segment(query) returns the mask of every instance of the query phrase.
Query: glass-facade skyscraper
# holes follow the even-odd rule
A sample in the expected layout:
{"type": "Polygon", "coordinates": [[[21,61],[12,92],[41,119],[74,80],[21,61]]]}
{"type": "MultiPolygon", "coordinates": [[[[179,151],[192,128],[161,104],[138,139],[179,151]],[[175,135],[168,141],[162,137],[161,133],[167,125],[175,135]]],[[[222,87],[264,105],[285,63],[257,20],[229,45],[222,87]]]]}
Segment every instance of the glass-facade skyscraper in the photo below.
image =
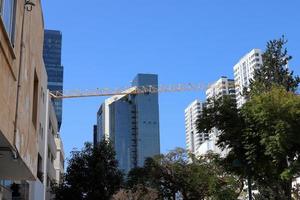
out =
{"type": "MultiPolygon", "coordinates": [[[[62,38],[62,34],[60,31],[54,30],[45,30],[44,34],[44,38],[43,57],[48,77],[48,89],[51,91],[63,91],[63,67],[61,63],[62,38]]],[[[58,123],[58,128],[60,129],[62,121],[62,100],[60,99],[54,99],[52,100],[54,107],[58,123]]]]}
{"type": "Polygon", "coordinates": [[[137,94],[131,94],[131,92],[135,90],[136,87],[141,87],[150,85],[153,86],[158,86],[158,77],[154,74],[138,74],[132,82],[132,87],[125,91],[124,92],[129,94],[121,95],[117,95],[105,100],[97,113],[97,128],[94,140],[95,142],[99,142],[100,139],[105,138],[111,141],[116,152],[116,157],[119,163],[119,167],[126,173],[131,169],[138,166],[143,166],[146,158],[160,154],[159,118],[159,112],[158,95],[157,93],[137,94]]]}

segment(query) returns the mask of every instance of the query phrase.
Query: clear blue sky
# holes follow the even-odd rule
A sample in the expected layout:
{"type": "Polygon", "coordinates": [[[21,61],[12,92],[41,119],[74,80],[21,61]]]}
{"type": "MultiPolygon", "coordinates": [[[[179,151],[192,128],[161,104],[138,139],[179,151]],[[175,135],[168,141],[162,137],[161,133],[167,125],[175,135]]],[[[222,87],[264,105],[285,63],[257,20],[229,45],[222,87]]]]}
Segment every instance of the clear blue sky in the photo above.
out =
{"type": "MultiPolygon", "coordinates": [[[[186,83],[209,83],[213,82],[223,75],[233,78],[233,66],[242,56],[253,48],[260,48],[265,49],[266,42],[271,39],[278,38],[283,34],[288,38],[289,42],[287,46],[290,54],[295,56],[290,65],[296,74],[300,74],[300,0],[229,0],[88,0],[84,1],[50,0],[43,0],[43,7],[45,28],[61,30],[63,34],[63,43],[62,62],[65,68],[64,85],[65,89],[92,89],[106,87],[114,87],[127,86],[137,73],[155,73],[159,75],[159,82],[163,84],[186,83]]],[[[64,101],[63,120],[61,132],[67,156],[74,147],[79,148],[83,146],[84,141],[92,141],[93,126],[96,122],[96,113],[104,98],[87,98],[85,99],[68,99],[64,101]]],[[[192,92],[160,94],[160,121],[161,151],[165,152],[176,147],[185,147],[184,114],[185,107],[196,98],[204,99],[204,91],[192,92]]]]}

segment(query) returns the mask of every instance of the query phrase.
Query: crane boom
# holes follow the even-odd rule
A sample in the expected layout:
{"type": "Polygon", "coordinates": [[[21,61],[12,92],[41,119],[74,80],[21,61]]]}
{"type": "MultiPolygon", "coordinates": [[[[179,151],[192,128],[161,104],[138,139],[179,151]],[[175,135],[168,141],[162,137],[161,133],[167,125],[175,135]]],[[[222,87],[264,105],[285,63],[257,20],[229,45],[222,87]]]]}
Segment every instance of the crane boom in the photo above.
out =
{"type": "Polygon", "coordinates": [[[52,98],[56,99],[77,98],[90,97],[111,96],[117,95],[138,94],[157,93],[174,92],[193,91],[204,90],[205,90],[211,85],[207,84],[196,84],[186,83],[186,84],[164,85],[154,86],[156,85],[151,85],[136,87],[138,86],[131,87],[114,89],[106,88],[100,89],[98,88],[94,90],[82,90],[60,91],[51,91],[50,94],[52,98]],[[130,89],[132,90],[127,90],[130,89]]]}

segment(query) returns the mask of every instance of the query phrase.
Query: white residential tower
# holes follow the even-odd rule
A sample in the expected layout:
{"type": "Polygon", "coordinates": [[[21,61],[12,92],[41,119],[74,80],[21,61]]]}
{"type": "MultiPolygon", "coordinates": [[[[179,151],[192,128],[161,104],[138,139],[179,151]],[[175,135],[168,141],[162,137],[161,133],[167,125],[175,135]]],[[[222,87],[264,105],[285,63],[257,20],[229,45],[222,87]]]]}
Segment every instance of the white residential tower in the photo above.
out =
{"type": "MultiPolygon", "coordinates": [[[[226,76],[223,76],[219,79],[209,87],[206,91],[206,99],[216,99],[214,100],[221,98],[225,95],[230,95],[234,100],[235,98],[235,87],[234,80],[232,79],[227,78],[226,76]]],[[[205,141],[205,142],[201,144],[196,153],[196,155],[203,155],[209,152],[209,151],[220,154],[222,156],[226,155],[227,151],[228,150],[222,150],[215,144],[217,143],[220,132],[215,126],[214,128],[212,128],[208,134],[209,134],[209,139],[205,141]]]]}
{"type": "Polygon", "coordinates": [[[234,67],[234,73],[235,89],[236,95],[237,107],[240,108],[246,101],[245,97],[243,96],[242,96],[244,88],[248,88],[250,84],[250,80],[252,80],[254,76],[254,70],[258,68],[262,65],[262,51],[259,49],[253,49],[239,60],[239,61],[234,67]]]}
{"type": "Polygon", "coordinates": [[[205,105],[205,104],[200,102],[199,100],[194,100],[185,110],[185,126],[186,138],[186,142],[187,150],[192,153],[196,154],[198,149],[203,142],[209,139],[209,137],[208,133],[202,133],[198,131],[197,130],[197,123],[196,123],[198,118],[201,114],[205,105]]]}

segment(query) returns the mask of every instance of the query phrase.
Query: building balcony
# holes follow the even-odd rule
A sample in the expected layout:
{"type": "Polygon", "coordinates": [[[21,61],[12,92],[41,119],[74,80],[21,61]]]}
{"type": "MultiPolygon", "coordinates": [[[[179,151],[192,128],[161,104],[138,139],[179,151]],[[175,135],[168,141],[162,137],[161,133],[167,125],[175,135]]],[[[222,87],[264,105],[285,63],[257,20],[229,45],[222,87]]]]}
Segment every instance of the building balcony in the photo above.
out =
{"type": "Polygon", "coordinates": [[[28,166],[24,160],[24,157],[17,152],[10,142],[8,142],[4,134],[3,135],[0,129],[0,175],[1,179],[12,180],[19,180],[24,179],[31,180],[35,180],[35,178],[33,172],[28,167],[28,166]]]}
{"type": "Polygon", "coordinates": [[[54,167],[54,165],[49,158],[47,161],[47,173],[51,181],[54,180],[56,180],[56,171],[54,167]]]}
{"type": "Polygon", "coordinates": [[[64,150],[62,141],[60,137],[58,136],[59,137],[55,137],[55,142],[57,147],[57,151],[58,149],[60,151],[63,158],[63,160],[65,155],[64,154],[64,150]]]}
{"type": "Polygon", "coordinates": [[[52,155],[56,156],[57,148],[57,146],[55,140],[55,136],[53,134],[49,133],[48,134],[48,145],[52,154],[52,155]]]}

